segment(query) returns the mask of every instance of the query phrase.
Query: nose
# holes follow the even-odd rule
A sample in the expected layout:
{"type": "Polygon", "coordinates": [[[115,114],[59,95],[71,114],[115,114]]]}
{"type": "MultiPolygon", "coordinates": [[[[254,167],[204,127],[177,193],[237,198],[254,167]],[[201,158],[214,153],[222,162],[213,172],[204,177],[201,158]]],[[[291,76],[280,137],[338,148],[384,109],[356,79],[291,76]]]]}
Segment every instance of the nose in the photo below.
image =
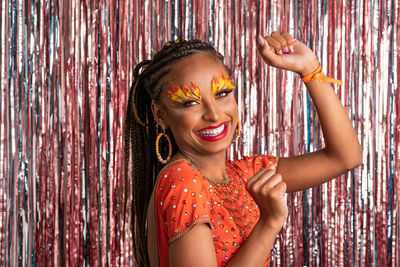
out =
{"type": "Polygon", "coordinates": [[[211,101],[211,102],[204,105],[204,112],[203,119],[207,121],[217,122],[220,120],[221,112],[220,108],[219,107],[215,101],[211,101]]]}

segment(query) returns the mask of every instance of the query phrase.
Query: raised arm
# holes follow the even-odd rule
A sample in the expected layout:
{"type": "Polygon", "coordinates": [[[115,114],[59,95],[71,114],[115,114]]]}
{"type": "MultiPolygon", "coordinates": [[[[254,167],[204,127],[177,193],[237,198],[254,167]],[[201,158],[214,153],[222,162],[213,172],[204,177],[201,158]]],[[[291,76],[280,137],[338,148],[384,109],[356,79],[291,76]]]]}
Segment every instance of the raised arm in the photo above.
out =
{"type": "MultiPolygon", "coordinates": [[[[287,185],[287,191],[297,191],[319,185],[332,179],[343,173],[360,165],[362,160],[361,149],[356,133],[346,112],[330,83],[325,81],[316,80],[306,82],[305,84],[316,108],[319,118],[325,142],[325,148],[314,152],[302,155],[280,159],[278,167],[278,173],[281,173],[284,181],[287,185]]],[[[270,65],[275,67],[293,71],[304,77],[312,72],[319,66],[319,62],[314,53],[304,44],[297,40],[293,39],[288,33],[284,32],[281,33],[275,32],[268,36],[260,39],[259,51],[265,62],[270,65]]]]}

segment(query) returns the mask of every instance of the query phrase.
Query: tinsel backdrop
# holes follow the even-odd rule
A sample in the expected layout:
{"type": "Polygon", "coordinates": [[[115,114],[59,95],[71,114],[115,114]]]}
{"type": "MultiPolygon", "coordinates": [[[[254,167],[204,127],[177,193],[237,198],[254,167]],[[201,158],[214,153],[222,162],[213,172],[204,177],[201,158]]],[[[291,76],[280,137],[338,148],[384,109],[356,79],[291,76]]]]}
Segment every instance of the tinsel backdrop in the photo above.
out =
{"type": "MultiPolygon", "coordinates": [[[[243,136],[240,142],[230,149],[229,158],[260,153],[287,156],[310,152],[323,147],[323,139],[316,112],[304,86],[297,75],[265,66],[256,51],[257,34],[265,35],[274,30],[287,30],[295,37],[305,42],[316,52],[327,75],[343,80],[344,85],[335,89],[356,128],[363,151],[363,165],[324,185],[301,192],[288,194],[289,217],[275,244],[272,261],[273,266],[399,266],[400,258],[399,184],[400,162],[400,57],[400,5],[398,0],[340,0],[336,1],[298,0],[239,0],[233,1],[211,0],[204,1],[188,0],[153,1],[125,0],[64,0],[56,1],[2,0],[0,6],[0,125],[0,266],[134,266],[130,226],[123,231],[123,130],[128,92],[132,82],[134,66],[143,59],[149,59],[165,42],[179,37],[201,39],[211,43],[226,56],[226,64],[232,68],[243,127],[243,136]]],[[[130,225],[129,213],[124,222],[130,225]]]]}

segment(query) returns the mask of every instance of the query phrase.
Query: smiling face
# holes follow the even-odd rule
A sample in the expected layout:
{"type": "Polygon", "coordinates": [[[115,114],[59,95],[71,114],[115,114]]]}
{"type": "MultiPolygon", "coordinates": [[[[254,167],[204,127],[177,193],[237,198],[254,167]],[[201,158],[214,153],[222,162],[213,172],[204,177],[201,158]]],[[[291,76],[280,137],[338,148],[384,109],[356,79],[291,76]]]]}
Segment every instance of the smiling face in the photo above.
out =
{"type": "Polygon", "coordinates": [[[231,143],[238,123],[238,110],[233,91],[234,87],[231,82],[224,66],[221,62],[208,54],[203,52],[200,52],[183,59],[176,63],[166,77],[161,81],[163,88],[158,101],[152,105],[154,116],[158,123],[171,129],[177,144],[182,152],[186,154],[208,155],[215,153],[224,153],[231,143]]]}

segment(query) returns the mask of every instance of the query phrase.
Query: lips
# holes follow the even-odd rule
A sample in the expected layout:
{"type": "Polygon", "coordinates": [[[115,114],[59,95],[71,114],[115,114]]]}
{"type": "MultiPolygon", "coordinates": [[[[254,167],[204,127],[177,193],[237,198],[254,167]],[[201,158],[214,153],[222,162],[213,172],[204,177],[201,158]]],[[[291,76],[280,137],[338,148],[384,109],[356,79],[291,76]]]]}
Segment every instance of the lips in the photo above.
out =
{"type": "Polygon", "coordinates": [[[223,139],[227,134],[229,126],[228,120],[216,126],[212,126],[200,129],[201,130],[196,131],[197,136],[206,141],[213,142],[223,139]]]}

